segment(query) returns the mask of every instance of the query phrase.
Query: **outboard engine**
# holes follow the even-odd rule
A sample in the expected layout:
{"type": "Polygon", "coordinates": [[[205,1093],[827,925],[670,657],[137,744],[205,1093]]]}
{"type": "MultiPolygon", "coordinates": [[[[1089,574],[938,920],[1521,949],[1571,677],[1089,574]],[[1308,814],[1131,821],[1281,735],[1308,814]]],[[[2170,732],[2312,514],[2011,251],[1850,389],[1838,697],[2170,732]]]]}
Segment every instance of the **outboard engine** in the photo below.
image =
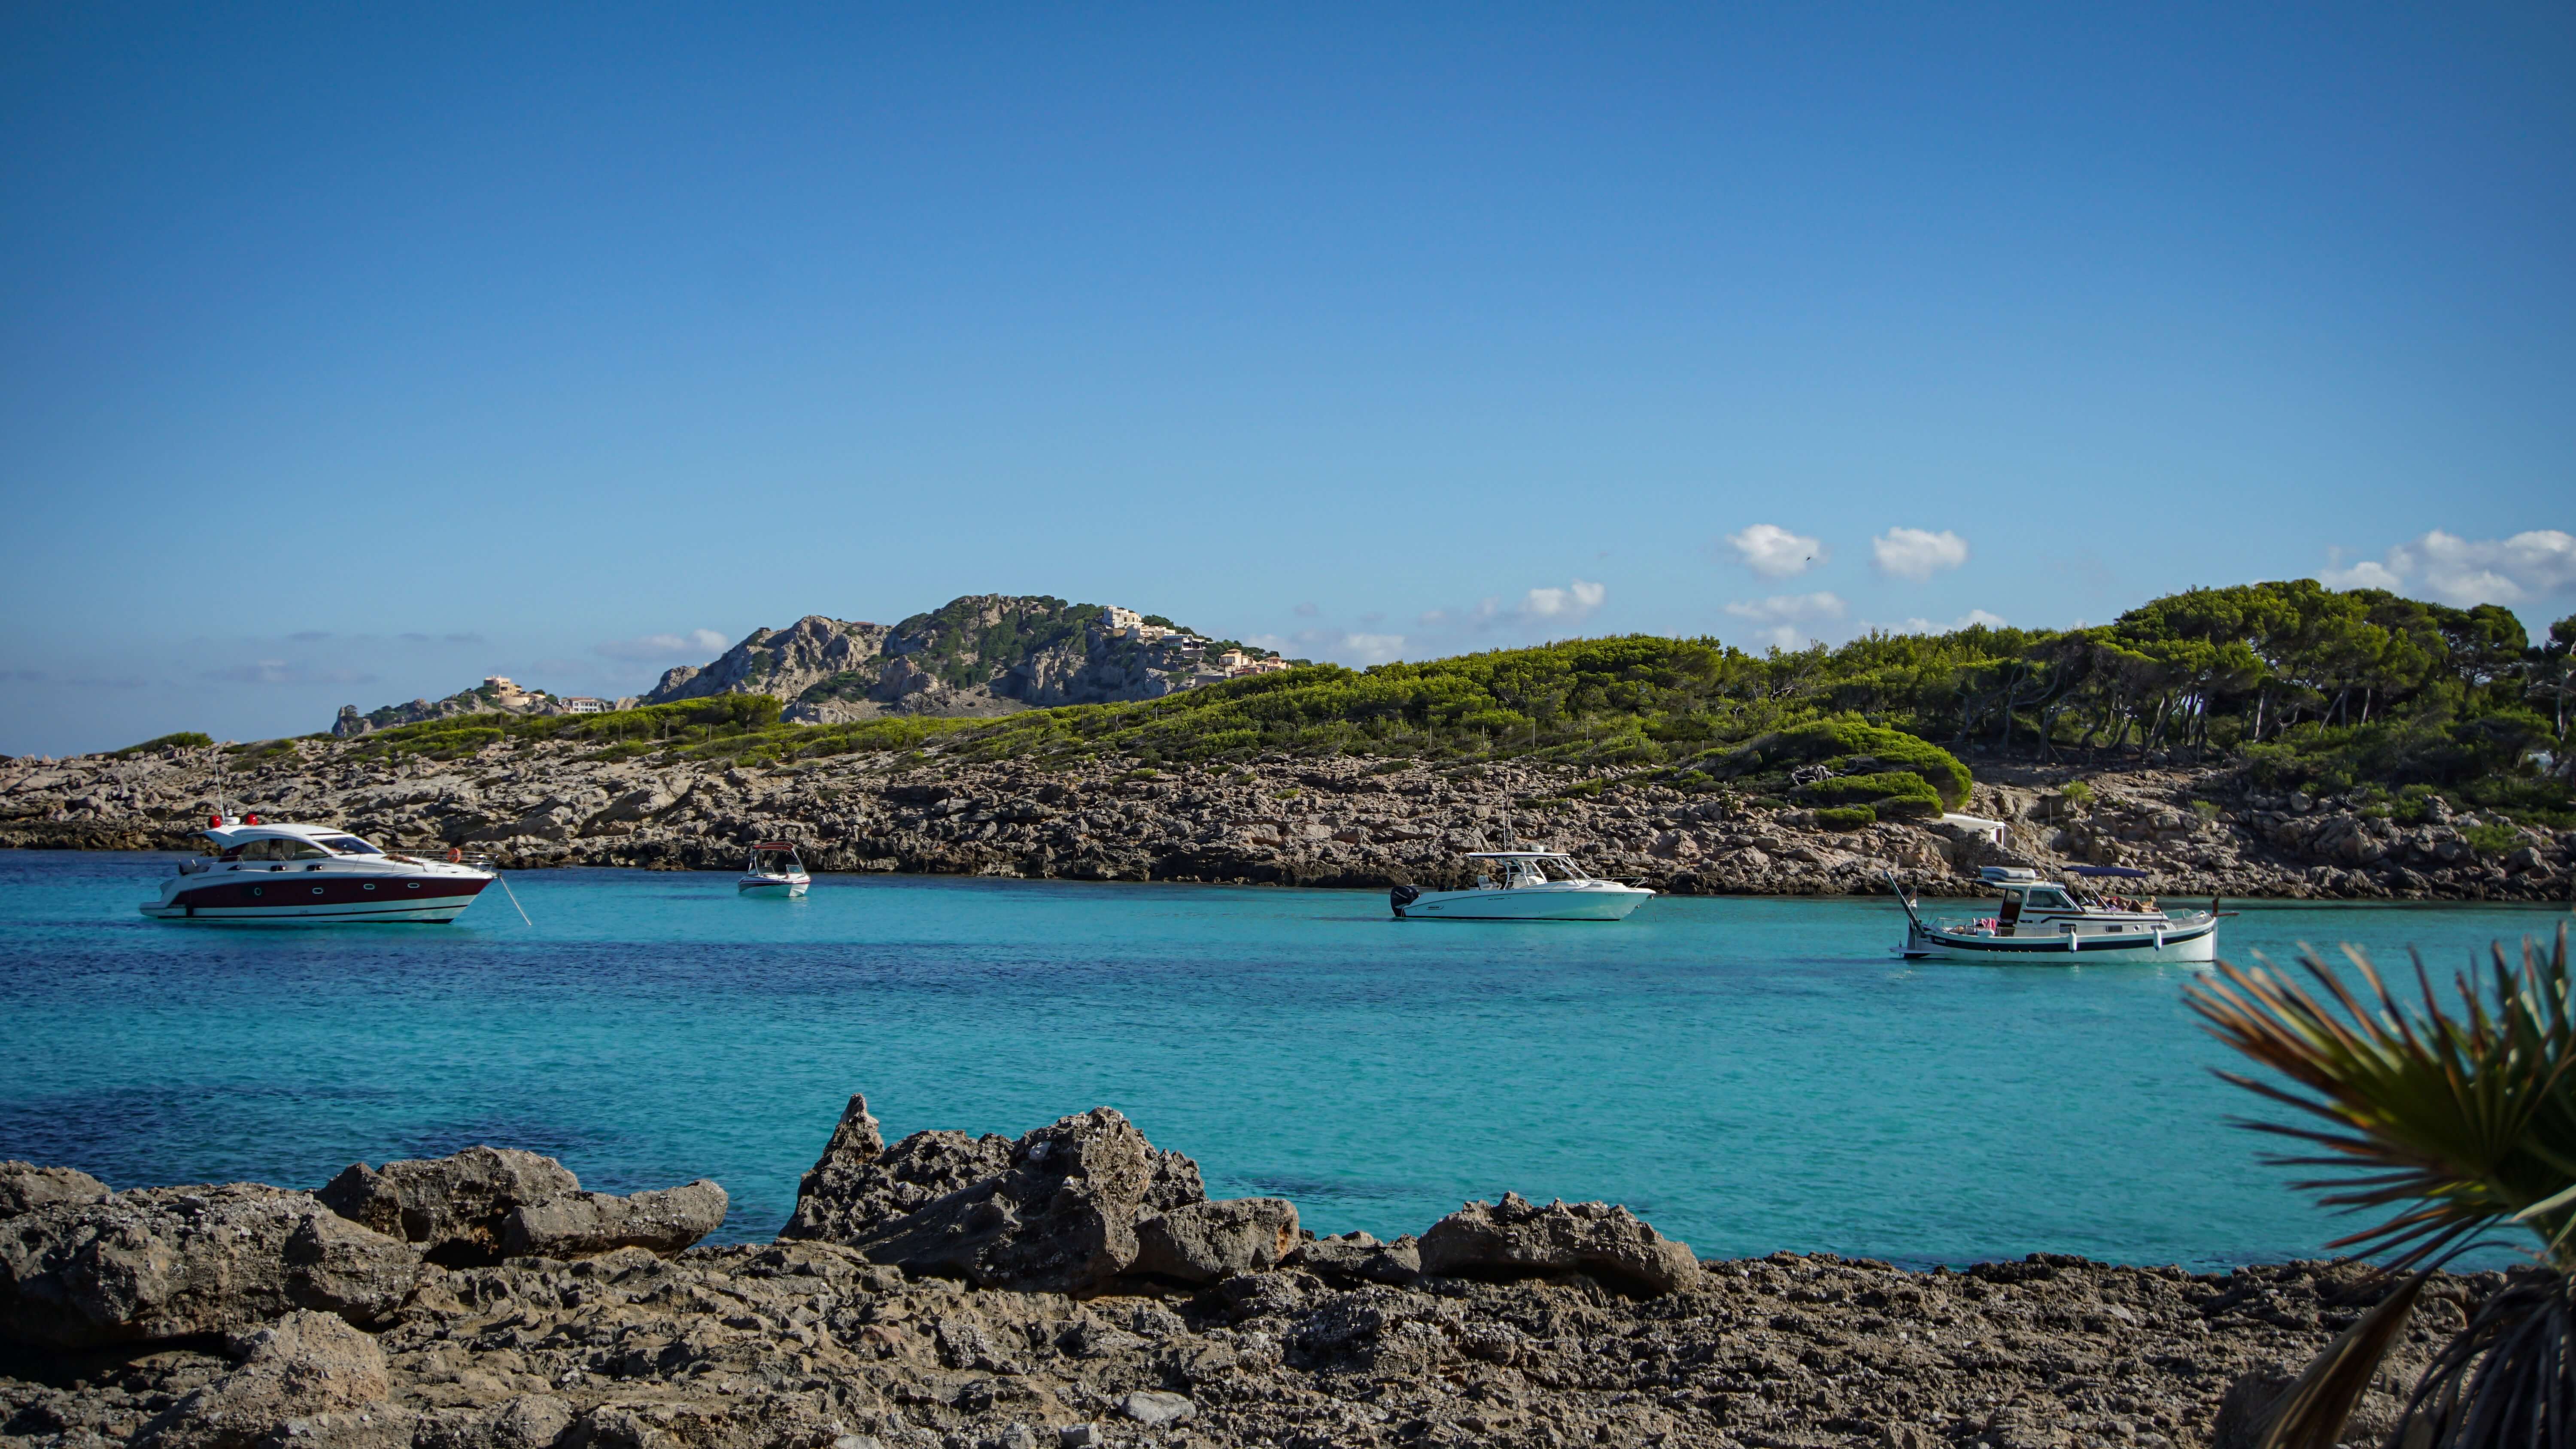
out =
{"type": "Polygon", "coordinates": [[[1391,887],[1389,894],[1392,909],[1396,917],[1402,918],[1407,907],[1420,897],[1422,891],[1409,884],[1398,884],[1391,887]]]}

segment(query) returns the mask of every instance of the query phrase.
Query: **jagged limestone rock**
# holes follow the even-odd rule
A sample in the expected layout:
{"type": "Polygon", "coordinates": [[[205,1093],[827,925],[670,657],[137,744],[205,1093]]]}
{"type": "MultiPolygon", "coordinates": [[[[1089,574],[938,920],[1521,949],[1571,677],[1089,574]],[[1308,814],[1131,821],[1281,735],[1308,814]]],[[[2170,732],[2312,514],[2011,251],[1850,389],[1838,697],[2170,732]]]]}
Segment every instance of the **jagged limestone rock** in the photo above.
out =
{"type": "Polygon", "coordinates": [[[105,1184],[88,1174],[68,1167],[42,1167],[20,1160],[0,1161],[0,1219],[6,1219],[47,1206],[104,1202],[112,1194],[105,1184]]]}
{"type": "Polygon", "coordinates": [[[53,1349],[240,1331],[299,1309],[324,1310],[366,1323],[399,1308],[420,1274],[419,1249],[335,1214],[310,1194],[249,1183],[131,1190],[98,1203],[56,1204],[0,1222],[0,1334],[53,1349]]]}
{"type": "Polygon", "coordinates": [[[1499,1204],[1472,1202],[1436,1223],[1420,1240],[1420,1259],[1424,1275],[1489,1274],[1511,1275],[1579,1271],[1621,1279],[1661,1294],[1695,1286],[1701,1270],[1686,1245],[1666,1239],[1623,1207],[1600,1202],[1534,1204],[1508,1191],[1499,1204]]]}

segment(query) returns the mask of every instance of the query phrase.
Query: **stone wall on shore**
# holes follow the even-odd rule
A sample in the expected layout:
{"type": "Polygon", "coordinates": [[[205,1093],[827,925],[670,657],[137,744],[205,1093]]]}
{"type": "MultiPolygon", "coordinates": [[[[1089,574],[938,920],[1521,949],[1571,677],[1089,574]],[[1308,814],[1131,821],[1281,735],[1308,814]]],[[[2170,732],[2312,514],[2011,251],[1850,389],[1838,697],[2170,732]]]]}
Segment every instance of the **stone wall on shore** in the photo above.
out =
{"type": "Polygon", "coordinates": [[[1572,851],[1592,871],[1683,894],[1880,893],[1890,871],[1927,895],[1975,895],[1978,865],[2123,864],[2149,872],[2124,890],[2179,897],[2569,900],[2576,836],[2439,813],[2412,825],[2339,801],[2260,793],[2225,772],[2170,766],[2107,769],[1974,764],[1981,776],[1965,812],[2005,823],[2000,846],[1952,823],[1886,822],[1849,832],[1814,829],[1808,812],[1756,808],[1723,789],[1683,792],[1642,773],[1511,762],[1453,767],[1357,757],[1146,769],[1112,760],[1049,771],[1029,762],[971,763],[853,753],[769,768],[603,757],[583,744],[502,741],[457,761],[368,761],[340,742],[304,739],[258,755],[210,747],[139,756],[0,760],[0,845],[52,848],[193,848],[192,832],[216,806],[347,828],[387,844],[468,846],[514,867],[579,864],[732,870],[753,839],[794,839],[815,869],[1355,887],[1464,884],[1469,850],[1538,845],[1572,851]],[[2071,798],[2062,787],[2081,776],[2091,798],[2071,798]]]}

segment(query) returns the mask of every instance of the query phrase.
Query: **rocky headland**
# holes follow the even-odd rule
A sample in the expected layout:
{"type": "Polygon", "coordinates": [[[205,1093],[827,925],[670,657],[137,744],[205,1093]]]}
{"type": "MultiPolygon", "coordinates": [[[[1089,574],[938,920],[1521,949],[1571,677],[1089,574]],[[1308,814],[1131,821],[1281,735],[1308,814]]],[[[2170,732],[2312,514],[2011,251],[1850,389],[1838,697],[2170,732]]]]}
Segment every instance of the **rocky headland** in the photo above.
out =
{"type": "MultiPolygon", "coordinates": [[[[1713,1263],[1610,1204],[1469,1203],[1414,1238],[1315,1237],[1283,1199],[1208,1200],[1195,1165],[1103,1107],[1009,1138],[930,1130],[886,1145],[863,1099],[853,1098],[773,1243],[691,1247],[725,1218],[723,1189],[707,1181],[623,1198],[587,1192],[552,1159],[485,1147],[434,1160],[355,1165],[314,1193],[245,1183],[118,1191],[67,1167],[0,1166],[0,1443],[58,1449],[1039,1449],[1085,1446],[1615,1445],[2037,1449],[2103,1445],[2246,1445],[2287,1378],[2387,1286],[2357,1266],[2290,1262],[2213,1275],[2048,1256],[1927,1271],[1812,1254],[1713,1263]]],[[[2356,1445],[2384,1435],[2435,1340],[2506,1282],[2488,1274],[2443,1279],[2346,1437],[2356,1445]]]]}
{"type": "Polygon", "coordinates": [[[582,865],[732,870],[753,839],[794,839],[816,869],[1354,887],[1463,884],[1466,851],[1532,843],[1573,851],[1592,871],[1684,894],[1880,893],[1891,870],[1926,895],[1973,895],[1979,865],[2121,864],[2148,872],[2124,890],[2180,897],[2567,901],[2576,837],[2446,809],[2437,798],[2414,824],[2348,800],[2262,792],[2227,771],[2168,764],[2098,769],[1978,761],[1966,813],[2002,823],[2002,841],[1952,821],[1884,821],[1853,831],[1817,829],[1814,811],[1761,808],[1726,790],[1680,791],[1659,776],[1512,762],[1442,767],[1402,759],[1265,757],[1242,765],[1144,768],[1112,759],[1052,770],[1029,761],[947,762],[936,753],[856,752],[769,768],[614,756],[573,740],[503,739],[456,760],[370,758],[349,742],[308,738],[257,747],[176,747],[134,754],[0,760],[0,844],[31,848],[196,849],[192,833],[217,806],[350,829],[386,844],[484,850],[507,866],[582,865]]]}
{"type": "MultiPolygon", "coordinates": [[[[1052,595],[968,595],[889,625],[809,614],[785,629],[757,628],[708,664],[670,667],[648,693],[615,706],[666,704],[732,694],[775,696],[789,722],[831,724],[895,715],[980,717],[1039,707],[1153,699],[1226,675],[1212,651],[1231,648],[1238,656],[1275,655],[1228,641],[1215,641],[1123,607],[1069,603],[1052,595]]],[[[366,713],[344,705],[331,731],[343,739],[402,725],[485,713],[555,715],[571,712],[572,702],[497,678],[447,698],[384,706],[366,713]]]]}

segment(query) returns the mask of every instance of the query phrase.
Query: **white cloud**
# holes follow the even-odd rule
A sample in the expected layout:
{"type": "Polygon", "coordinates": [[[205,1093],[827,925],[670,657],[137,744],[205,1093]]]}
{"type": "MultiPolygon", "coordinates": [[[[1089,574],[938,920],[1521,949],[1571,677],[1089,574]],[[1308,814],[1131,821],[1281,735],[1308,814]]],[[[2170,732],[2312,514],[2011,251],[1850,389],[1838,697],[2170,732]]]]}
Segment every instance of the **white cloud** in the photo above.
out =
{"type": "MultiPolygon", "coordinates": [[[[1883,628],[1892,633],[1905,634],[1943,634],[1977,626],[1997,628],[2006,626],[2007,620],[1983,609],[1972,609],[1964,615],[1946,623],[1919,617],[1909,618],[1900,625],[1876,625],[1864,624],[1863,628],[1883,628]]],[[[2083,624],[2079,621],[2070,627],[2083,628],[2083,624]]]]}
{"type": "Polygon", "coordinates": [[[1755,637],[1784,649],[1802,647],[1812,636],[1812,625],[1839,620],[1848,612],[1844,601],[1831,592],[1820,591],[1806,594],[1776,595],[1753,601],[1734,601],[1724,605],[1726,613],[1766,626],[1757,630],[1755,637]]]}
{"type": "Polygon", "coordinates": [[[2527,531],[2500,540],[2471,540],[2433,529],[2412,542],[2391,547],[2382,560],[2362,560],[2349,567],[2331,567],[2318,571],[2319,581],[2337,589],[2372,588],[2417,595],[2460,607],[2484,603],[2513,605],[2576,588],[2576,535],[2556,529],[2527,531]]]}
{"type": "Polygon", "coordinates": [[[1521,611],[1526,617],[1544,619],[1568,618],[1579,619],[1598,608],[1606,596],[1606,587],[1600,583],[1584,581],[1577,578],[1565,589],[1550,587],[1533,588],[1528,591],[1521,611]]]}
{"type": "Polygon", "coordinates": [[[1724,539],[1738,554],[1738,561],[1757,575],[1767,578],[1792,577],[1829,556],[1819,538],[1799,535],[1777,525],[1763,523],[1753,525],[1724,539]]]}
{"type": "Polygon", "coordinates": [[[594,652],[611,659],[633,662],[697,661],[721,652],[730,644],[725,636],[713,630],[700,628],[686,634],[664,633],[602,643],[594,646],[594,652]]]}
{"type": "Polygon", "coordinates": [[[2318,580],[2331,588],[2343,590],[2367,588],[2399,593],[2405,588],[2404,580],[2383,563],[2375,560],[2363,560],[2348,569],[2327,568],[2319,571],[2318,580]]]}
{"type": "Polygon", "coordinates": [[[1952,531],[1937,532],[1903,527],[1893,529],[1871,540],[1875,566],[1884,573],[1917,581],[1928,580],[1934,573],[1963,566],[1969,555],[1968,542],[1952,531]]]}
{"type": "Polygon", "coordinates": [[[1829,620],[1842,618],[1848,610],[1845,602],[1832,592],[1820,591],[1806,594],[1774,595],[1757,601],[1733,601],[1724,606],[1727,613],[1743,618],[1765,622],[1782,622],[1800,620],[1829,620]]]}
{"type": "Polygon", "coordinates": [[[1245,642],[1290,657],[1321,659],[1356,666],[1384,663],[1401,658],[1406,641],[1403,635],[1319,629],[1300,631],[1293,635],[1255,635],[1245,642]]]}

